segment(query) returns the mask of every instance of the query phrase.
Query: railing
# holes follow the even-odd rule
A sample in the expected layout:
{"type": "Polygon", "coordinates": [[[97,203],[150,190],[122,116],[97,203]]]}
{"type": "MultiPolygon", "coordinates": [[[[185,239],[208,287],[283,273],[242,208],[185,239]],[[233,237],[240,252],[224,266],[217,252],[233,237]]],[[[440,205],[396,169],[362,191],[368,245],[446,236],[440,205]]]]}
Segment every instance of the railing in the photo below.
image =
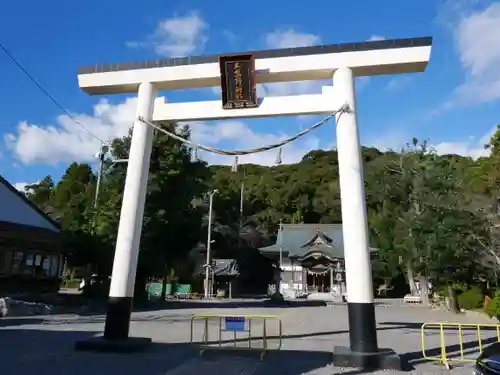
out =
{"type": "Polygon", "coordinates": [[[449,370],[451,367],[450,363],[454,362],[461,363],[475,363],[476,359],[483,351],[485,345],[495,341],[494,337],[483,335],[485,331],[496,331],[496,341],[500,342],[500,324],[482,324],[460,323],[436,322],[431,323],[424,323],[421,328],[421,341],[423,358],[432,361],[437,361],[443,364],[449,370]],[[430,349],[426,348],[426,338],[436,335],[439,331],[439,348],[430,349]],[[450,342],[450,337],[446,340],[446,335],[451,336],[456,335],[454,342],[450,342]],[[469,335],[473,335],[474,340],[463,339],[469,335]],[[437,356],[430,352],[435,351],[439,353],[437,356]],[[473,357],[466,357],[467,354],[473,354],[473,357]],[[458,341],[458,346],[455,342],[458,341]]]}
{"type": "Polygon", "coordinates": [[[251,350],[260,352],[260,359],[263,360],[266,353],[270,350],[279,350],[282,346],[282,323],[280,318],[276,316],[262,315],[230,315],[200,314],[192,316],[190,324],[190,344],[197,344],[200,348],[200,356],[208,349],[225,350],[251,350]],[[202,326],[200,330],[196,328],[202,326]]]}

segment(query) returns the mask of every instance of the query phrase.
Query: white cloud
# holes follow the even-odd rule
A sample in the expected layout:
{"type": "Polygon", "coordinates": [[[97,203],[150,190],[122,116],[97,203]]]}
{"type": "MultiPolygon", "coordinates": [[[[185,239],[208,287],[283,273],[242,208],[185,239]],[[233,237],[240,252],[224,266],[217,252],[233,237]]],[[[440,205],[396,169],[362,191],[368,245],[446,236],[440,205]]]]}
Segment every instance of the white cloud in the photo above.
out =
{"type": "Polygon", "coordinates": [[[408,76],[395,76],[397,77],[392,77],[389,81],[386,86],[386,90],[389,91],[396,91],[401,89],[408,84],[411,80],[412,79],[408,76]]]}
{"type": "MultiPolygon", "coordinates": [[[[94,160],[94,155],[98,150],[101,143],[66,116],[59,116],[56,120],[56,125],[35,125],[24,121],[18,124],[15,132],[5,136],[5,142],[15,158],[24,164],[50,164],[76,162],[89,162],[94,160]]],[[[241,121],[219,121],[211,123],[195,122],[191,124],[193,141],[207,145],[218,146],[224,144],[231,149],[244,149],[264,146],[278,142],[293,135],[293,133],[272,132],[262,133],[253,131],[250,126],[241,121]]],[[[83,114],[74,114],[74,117],[105,142],[127,134],[135,115],[136,103],[136,98],[129,98],[120,104],[114,105],[103,99],[93,107],[93,115],[83,114]]],[[[312,136],[307,137],[283,148],[283,163],[290,163],[300,160],[302,156],[310,150],[318,147],[318,139],[312,136]]],[[[277,150],[256,154],[240,158],[240,162],[270,165],[274,163],[277,150]]],[[[203,153],[203,158],[212,163],[232,164],[233,158],[203,153]]]]}
{"type": "MultiPolygon", "coordinates": [[[[303,47],[321,44],[322,42],[319,36],[312,34],[299,32],[290,28],[288,29],[277,29],[272,32],[265,35],[265,48],[270,49],[277,49],[303,47]]],[[[321,86],[325,85],[325,81],[298,81],[296,82],[284,82],[261,85],[258,85],[258,90],[260,90],[263,96],[274,96],[295,95],[315,93],[321,93],[321,86]]]]}
{"type": "Polygon", "coordinates": [[[223,30],[221,34],[223,38],[227,40],[227,42],[233,44],[238,40],[238,36],[233,32],[230,30],[226,30],[223,30]]]}
{"type": "Polygon", "coordinates": [[[373,139],[365,143],[367,147],[374,147],[382,151],[386,151],[391,150],[398,151],[402,149],[405,145],[408,140],[403,132],[396,130],[387,133],[373,139]]]}
{"type": "Polygon", "coordinates": [[[385,37],[378,35],[373,35],[367,40],[370,41],[380,41],[385,40],[385,37]]]}
{"type": "Polygon", "coordinates": [[[442,142],[432,146],[438,154],[454,154],[476,158],[483,156],[487,156],[489,153],[489,151],[484,149],[484,145],[479,144],[476,139],[472,138],[466,141],[450,142],[442,142]]]}
{"type": "Polygon", "coordinates": [[[38,184],[41,181],[36,181],[32,182],[17,182],[12,184],[17,190],[23,193],[26,193],[26,187],[30,185],[38,184]]]}
{"type": "MultiPolygon", "coordinates": [[[[433,142],[430,140],[429,146],[441,155],[448,154],[453,154],[475,158],[489,155],[490,151],[485,149],[484,147],[490,140],[497,129],[495,125],[494,127],[481,137],[477,137],[471,136],[464,140],[445,141],[439,142],[433,142]]],[[[401,150],[410,141],[404,133],[397,130],[386,134],[368,143],[368,146],[375,147],[382,151],[392,150],[397,151],[401,150]]]]}
{"type": "MultiPolygon", "coordinates": [[[[55,164],[59,162],[83,161],[87,162],[93,160],[93,155],[99,150],[100,142],[66,115],[56,117],[56,125],[43,125],[31,124],[26,121],[19,122],[15,132],[4,136],[5,143],[11,151],[14,157],[24,164],[40,163],[45,164],[55,164]]],[[[104,99],[94,106],[93,115],[83,114],[75,114],[74,117],[101,140],[106,141],[126,135],[133,122],[136,106],[136,98],[130,98],[115,106],[104,99]]]]}
{"type": "Polygon", "coordinates": [[[455,21],[452,30],[461,64],[465,72],[465,81],[453,91],[451,98],[444,104],[443,109],[449,109],[459,105],[468,105],[494,101],[500,99],[500,47],[500,3],[494,3],[479,10],[474,5],[478,5],[478,1],[460,2],[456,5],[445,8],[443,19],[447,25],[451,26],[453,18],[455,21]]]}
{"type": "Polygon", "coordinates": [[[316,35],[308,33],[302,33],[290,28],[291,29],[277,29],[270,33],[265,36],[265,43],[268,48],[274,48],[279,49],[310,46],[321,44],[321,38],[316,35]]]}
{"type": "MultiPolygon", "coordinates": [[[[191,123],[192,137],[193,142],[200,144],[212,146],[216,146],[221,143],[226,144],[231,144],[230,149],[245,149],[256,148],[277,143],[291,137],[293,133],[274,132],[264,133],[258,133],[254,131],[246,123],[239,121],[221,121],[223,122],[207,123],[199,122],[195,123],[191,123]]],[[[309,135],[298,141],[292,143],[283,147],[282,160],[284,164],[298,162],[308,152],[319,147],[319,139],[313,135],[309,135]]],[[[277,149],[264,152],[238,157],[240,163],[251,163],[265,165],[271,165],[275,164],[278,153],[277,149]]],[[[199,156],[204,160],[212,164],[232,164],[235,157],[223,156],[205,152],[200,152],[199,156]]]]}
{"type": "MultiPolygon", "coordinates": [[[[54,125],[45,126],[30,124],[25,121],[21,122],[14,133],[5,136],[5,140],[14,157],[24,164],[48,164],[76,162],[91,162],[100,143],[66,116],[59,116],[54,125]]],[[[285,132],[269,130],[257,132],[248,124],[241,121],[200,122],[190,123],[193,141],[206,145],[232,149],[248,149],[276,143],[294,135],[295,130],[285,132]]],[[[126,135],[135,116],[136,98],[129,98],[122,103],[114,105],[103,99],[93,107],[93,115],[85,114],[75,114],[74,116],[103,140],[109,140],[126,135]]],[[[487,143],[496,128],[494,128],[480,139],[471,138],[466,141],[433,143],[434,148],[441,153],[451,152],[474,157],[486,154],[483,145],[487,143]]],[[[309,151],[325,146],[314,133],[283,147],[283,163],[297,162],[309,151]]],[[[398,149],[408,141],[402,134],[393,133],[363,144],[375,146],[383,150],[391,148],[398,149]]],[[[275,162],[278,150],[273,150],[239,158],[240,163],[253,163],[272,166],[275,162]]],[[[204,152],[199,155],[211,164],[232,164],[233,157],[218,156],[204,152]]],[[[17,189],[21,189],[23,185],[19,184],[17,189]]]]}
{"type": "Polygon", "coordinates": [[[154,50],[156,54],[166,57],[180,57],[202,52],[208,39],[207,32],[208,26],[198,11],[192,11],[183,16],[177,16],[160,21],[157,26],[156,31],[144,41],[136,42],[127,42],[127,46],[132,47],[150,48],[154,50]]]}
{"type": "Polygon", "coordinates": [[[493,128],[481,137],[477,138],[472,136],[468,139],[463,141],[447,142],[442,142],[431,146],[440,154],[456,154],[469,157],[476,158],[484,156],[488,156],[490,154],[490,150],[487,150],[483,147],[490,142],[491,138],[497,129],[496,125],[493,128]]]}
{"type": "Polygon", "coordinates": [[[19,182],[12,184],[17,190],[24,193],[25,191],[25,187],[29,185],[30,185],[30,183],[24,182],[19,182]]]}

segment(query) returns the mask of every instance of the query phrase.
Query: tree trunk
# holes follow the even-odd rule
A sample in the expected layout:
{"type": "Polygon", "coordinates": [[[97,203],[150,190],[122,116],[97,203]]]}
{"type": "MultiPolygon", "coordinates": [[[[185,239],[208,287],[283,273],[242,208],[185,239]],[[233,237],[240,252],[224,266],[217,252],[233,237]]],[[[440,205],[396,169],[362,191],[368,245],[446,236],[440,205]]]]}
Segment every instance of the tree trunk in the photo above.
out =
{"type": "Polygon", "coordinates": [[[166,300],[167,292],[167,287],[169,272],[168,273],[169,270],[166,262],[164,263],[163,272],[163,280],[162,285],[161,300],[164,301],[166,300]]]}
{"type": "Polygon", "coordinates": [[[411,264],[408,261],[407,266],[407,270],[406,274],[408,283],[409,284],[410,292],[411,295],[414,296],[418,295],[418,293],[417,286],[416,286],[414,278],[415,278],[413,269],[411,264]]]}
{"type": "Polygon", "coordinates": [[[458,309],[456,295],[455,291],[450,283],[447,288],[448,293],[448,297],[446,298],[448,310],[453,313],[458,313],[458,309]]]}
{"type": "Polygon", "coordinates": [[[422,303],[425,306],[429,306],[429,286],[427,277],[423,276],[424,275],[420,275],[418,276],[418,280],[420,287],[420,295],[422,303]]]}

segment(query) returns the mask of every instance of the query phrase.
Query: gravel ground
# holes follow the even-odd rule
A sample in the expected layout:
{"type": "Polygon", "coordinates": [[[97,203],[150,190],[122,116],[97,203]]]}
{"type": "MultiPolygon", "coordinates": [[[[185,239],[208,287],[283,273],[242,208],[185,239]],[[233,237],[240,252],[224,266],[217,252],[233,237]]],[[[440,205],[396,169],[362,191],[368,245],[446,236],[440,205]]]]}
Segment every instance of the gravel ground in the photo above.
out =
{"type": "MultiPolygon", "coordinates": [[[[84,374],[190,375],[200,373],[207,375],[285,374],[289,375],[310,374],[356,374],[363,373],[356,369],[343,369],[331,366],[332,350],[335,345],[348,346],[347,310],[345,306],[315,307],[263,308],[224,308],[222,304],[220,308],[174,309],[134,313],[131,325],[131,336],[151,337],[155,343],[151,349],[143,353],[125,354],[106,354],[73,351],[74,342],[102,332],[104,316],[76,316],[64,315],[22,318],[5,318],[0,321],[0,375],[31,375],[46,374],[63,375],[84,374]],[[283,344],[280,352],[270,352],[261,363],[258,352],[210,352],[201,357],[196,347],[189,344],[190,321],[193,314],[261,314],[279,316],[283,325],[283,344]]],[[[430,310],[420,306],[402,307],[397,304],[377,307],[378,339],[380,348],[392,348],[411,362],[415,369],[409,374],[472,374],[472,365],[457,365],[449,372],[443,366],[423,359],[421,349],[420,326],[426,322],[491,323],[485,320],[430,310]]],[[[476,331],[465,330],[464,335],[467,358],[474,358],[477,354],[476,331]]],[[[439,355],[439,331],[430,330],[426,338],[426,347],[432,355],[439,355]]],[[[270,319],[266,326],[270,349],[278,345],[278,324],[270,319]]],[[[213,319],[208,326],[208,341],[218,340],[217,320],[213,319]]],[[[262,336],[263,323],[255,319],[252,323],[251,331],[253,337],[262,336]]],[[[458,335],[450,329],[445,335],[447,345],[458,345],[458,335]]],[[[194,328],[194,341],[202,341],[203,324],[195,323],[194,328]]],[[[496,337],[496,331],[487,331],[482,334],[483,341],[489,342],[496,337]]],[[[234,344],[232,333],[224,332],[221,340],[234,344]]],[[[236,347],[248,346],[248,340],[238,335],[236,347]]],[[[251,346],[262,346],[262,340],[254,339],[251,346]]],[[[388,374],[397,372],[385,371],[380,373],[388,374]]],[[[450,353],[459,348],[449,348],[450,353]]]]}

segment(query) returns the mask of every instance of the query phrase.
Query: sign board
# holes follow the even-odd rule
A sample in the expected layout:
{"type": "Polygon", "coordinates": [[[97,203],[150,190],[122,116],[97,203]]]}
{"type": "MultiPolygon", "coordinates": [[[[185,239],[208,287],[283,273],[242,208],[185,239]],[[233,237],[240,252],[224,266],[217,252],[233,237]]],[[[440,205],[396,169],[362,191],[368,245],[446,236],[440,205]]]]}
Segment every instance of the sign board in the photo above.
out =
{"type": "Polygon", "coordinates": [[[244,332],[245,330],[245,317],[225,317],[225,331],[240,332],[244,332]]]}
{"type": "Polygon", "coordinates": [[[254,55],[248,54],[243,55],[235,55],[219,56],[219,62],[221,77],[221,83],[222,105],[224,109],[229,109],[252,108],[258,106],[258,100],[256,94],[255,67],[254,55]]]}

